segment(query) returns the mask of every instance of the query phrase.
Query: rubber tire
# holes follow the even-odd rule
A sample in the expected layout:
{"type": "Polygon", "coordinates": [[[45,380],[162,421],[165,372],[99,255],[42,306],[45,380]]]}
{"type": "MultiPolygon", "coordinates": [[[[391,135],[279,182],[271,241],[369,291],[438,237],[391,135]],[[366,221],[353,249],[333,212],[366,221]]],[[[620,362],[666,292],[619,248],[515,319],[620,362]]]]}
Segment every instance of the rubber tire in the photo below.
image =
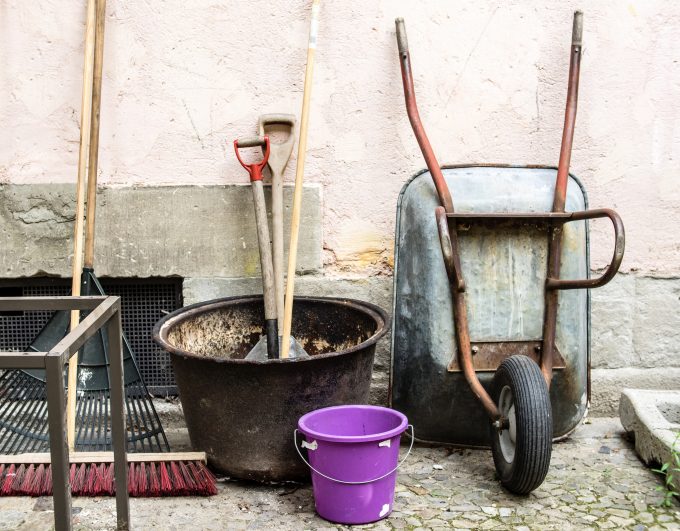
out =
{"type": "Polygon", "coordinates": [[[507,385],[512,391],[516,422],[515,454],[511,463],[506,460],[501,449],[499,431],[491,424],[491,444],[495,466],[502,485],[511,492],[517,494],[528,494],[542,484],[547,474],[551,460],[553,427],[551,403],[548,388],[539,367],[532,359],[522,355],[514,355],[504,360],[496,371],[492,384],[491,398],[498,404],[501,391],[507,385]]]}

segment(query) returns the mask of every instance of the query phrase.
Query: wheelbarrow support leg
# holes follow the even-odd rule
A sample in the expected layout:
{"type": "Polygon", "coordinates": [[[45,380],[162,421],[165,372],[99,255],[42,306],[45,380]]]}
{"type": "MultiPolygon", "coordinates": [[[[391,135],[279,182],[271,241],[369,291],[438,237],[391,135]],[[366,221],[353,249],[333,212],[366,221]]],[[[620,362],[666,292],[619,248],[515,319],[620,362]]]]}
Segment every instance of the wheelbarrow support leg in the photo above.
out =
{"type": "MultiPolygon", "coordinates": [[[[566,195],[576,116],[582,42],[583,14],[579,10],[574,13],[567,99],[564,125],[552,211],[557,212],[565,212],[566,195]]],[[[541,357],[541,370],[549,389],[552,379],[554,347],[555,347],[558,301],[558,290],[550,284],[551,280],[559,279],[560,271],[562,248],[563,224],[555,224],[549,231],[547,275],[545,294],[545,301],[542,350],[541,357]]]]}

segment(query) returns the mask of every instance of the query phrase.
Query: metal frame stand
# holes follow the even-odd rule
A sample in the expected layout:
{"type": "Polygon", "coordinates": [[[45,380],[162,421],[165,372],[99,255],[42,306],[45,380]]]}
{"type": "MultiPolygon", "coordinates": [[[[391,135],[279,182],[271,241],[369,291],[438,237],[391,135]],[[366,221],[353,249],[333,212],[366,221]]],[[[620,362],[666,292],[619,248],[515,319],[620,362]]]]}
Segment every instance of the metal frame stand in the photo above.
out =
{"type": "Polygon", "coordinates": [[[71,509],[71,492],[69,482],[69,457],[66,430],[64,368],[68,361],[99,329],[106,327],[110,352],[111,418],[116,495],[117,527],[120,531],[129,529],[129,501],[127,483],[127,464],[124,407],[123,353],[122,346],[121,306],[119,297],[26,297],[0,298],[0,311],[55,311],[92,310],[75,329],[68,334],[48,352],[0,352],[0,369],[44,369],[46,373],[48,418],[53,488],[55,530],[72,530],[71,509]]]}

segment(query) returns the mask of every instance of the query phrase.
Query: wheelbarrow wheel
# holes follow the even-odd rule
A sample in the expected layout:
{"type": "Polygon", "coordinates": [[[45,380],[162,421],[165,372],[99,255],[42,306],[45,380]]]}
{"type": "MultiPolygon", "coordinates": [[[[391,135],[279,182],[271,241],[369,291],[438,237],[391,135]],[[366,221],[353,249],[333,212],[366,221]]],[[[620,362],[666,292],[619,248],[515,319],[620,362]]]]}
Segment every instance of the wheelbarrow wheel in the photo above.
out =
{"type": "Polygon", "coordinates": [[[491,444],[495,466],[502,485],[510,491],[517,494],[527,494],[537,488],[544,480],[549,468],[552,446],[552,419],[549,392],[542,374],[537,364],[526,356],[516,355],[508,358],[502,362],[494,376],[491,395],[506,423],[500,428],[491,423],[491,444]]]}

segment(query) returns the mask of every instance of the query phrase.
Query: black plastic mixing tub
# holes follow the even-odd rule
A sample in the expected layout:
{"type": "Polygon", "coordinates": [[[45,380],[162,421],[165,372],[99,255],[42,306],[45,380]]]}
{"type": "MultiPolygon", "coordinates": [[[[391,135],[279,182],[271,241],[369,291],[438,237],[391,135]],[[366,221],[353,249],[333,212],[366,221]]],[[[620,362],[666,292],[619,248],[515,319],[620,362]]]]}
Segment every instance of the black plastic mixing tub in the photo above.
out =
{"type": "Polygon", "coordinates": [[[169,315],[159,322],[154,329],[154,338],[171,356],[188,429],[193,448],[207,453],[210,465],[216,470],[233,477],[263,481],[304,480],[310,474],[297,455],[293,443],[293,431],[300,416],[312,410],[333,405],[367,403],[376,343],[387,331],[389,324],[386,312],[373,304],[347,299],[299,297],[295,299],[292,334],[312,357],[302,360],[275,360],[253,361],[244,359],[263,333],[263,304],[261,296],[218,299],[189,306],[169,315]]]}

